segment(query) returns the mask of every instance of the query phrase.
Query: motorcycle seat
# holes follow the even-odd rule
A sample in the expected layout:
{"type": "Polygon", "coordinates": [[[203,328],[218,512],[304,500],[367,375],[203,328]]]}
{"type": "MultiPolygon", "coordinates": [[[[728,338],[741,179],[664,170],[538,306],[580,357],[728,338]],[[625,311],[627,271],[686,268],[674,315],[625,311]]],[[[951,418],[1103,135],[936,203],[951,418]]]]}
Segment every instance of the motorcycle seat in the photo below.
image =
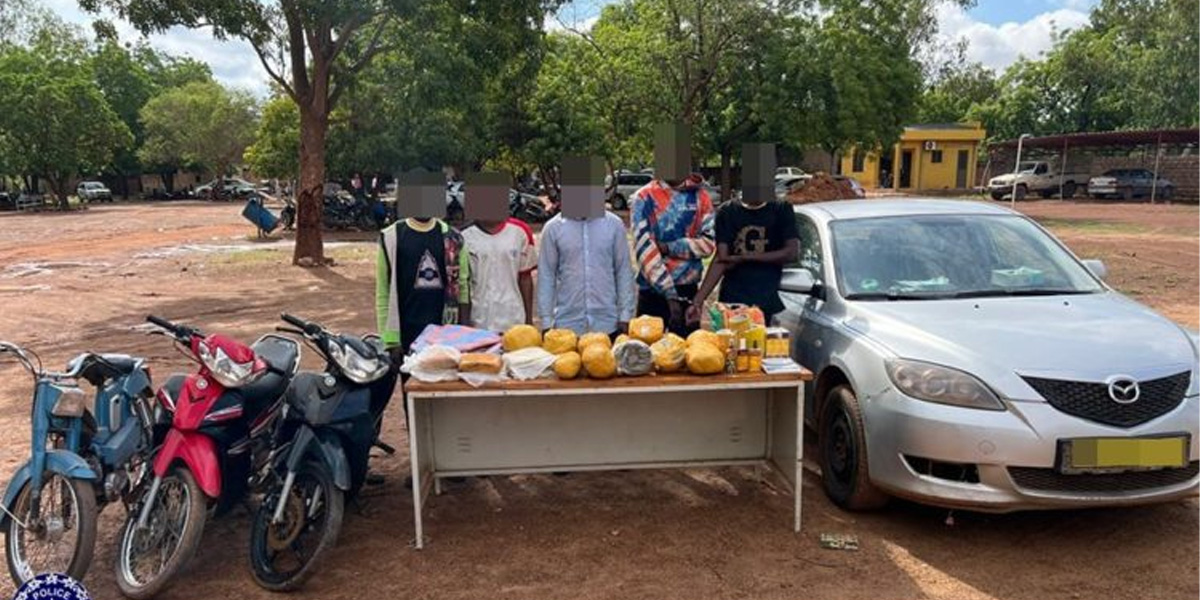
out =
{"type": "Polygon", "coordinates": [[[121,374],[127,374],[133,372],[139,359],[125,354],[101,354],[100,358],[121,374]]]}

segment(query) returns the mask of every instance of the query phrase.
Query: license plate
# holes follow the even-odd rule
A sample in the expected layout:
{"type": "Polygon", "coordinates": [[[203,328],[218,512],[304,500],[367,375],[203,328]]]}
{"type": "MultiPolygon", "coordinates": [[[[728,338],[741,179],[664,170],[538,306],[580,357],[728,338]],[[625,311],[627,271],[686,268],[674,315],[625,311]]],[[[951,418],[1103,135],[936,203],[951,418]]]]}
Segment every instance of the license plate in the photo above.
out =
{"type": "Polygon", "coordinates": [[[1066,440],[1062,442],[1062,468],[1063,472],[1080,471],[1165,468],[1179,468],[1187,465],[1189,440],[1187,436],[1146,438],[1093,438],[1066,440]]]}

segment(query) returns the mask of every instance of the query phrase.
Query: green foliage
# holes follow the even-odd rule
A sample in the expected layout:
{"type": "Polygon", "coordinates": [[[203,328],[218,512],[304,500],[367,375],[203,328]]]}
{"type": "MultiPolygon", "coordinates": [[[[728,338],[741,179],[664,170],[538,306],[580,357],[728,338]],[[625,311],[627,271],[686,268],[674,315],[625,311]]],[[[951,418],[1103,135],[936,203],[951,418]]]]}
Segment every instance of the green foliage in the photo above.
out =
{"type": "Polygon", "coordinates": [[[139,151],[139,157],[145,162],[169,165],[199,164],[213,170],[220,176],[226,175],[230,167],[241,159],[246,148],[253,141],[257,112],[256,102],[248,93],[228,90],[217,83],[193,82],[178,88],[170,89],[150,100],[142,109],[140,115],[145,131],[145,143],[139,151]]]}
{"type": "Polygon", "coordinates": [[[263,108],[253,144],[246,149],[244,156],[247,165],[257,174],[272,178],[291,179],[297,176],[299,168],[299,150],[300,120],[298,108],[294,102],[285,96],[277,95],[268,101],[263,108]]]}
{"type": "Polygon", "coordinates": [[[50,27],[37,32],[30,47],[9,47],[0,49],[0,113],[0,137],[4,142],[9,170],[43,177],[65,208],[68,180],[77,174],[96,174],[111,161],[114,153],[132,143],[132,134],[110,106],[93,77],[83,41],[72,35],[70,29],[50,27]]]}

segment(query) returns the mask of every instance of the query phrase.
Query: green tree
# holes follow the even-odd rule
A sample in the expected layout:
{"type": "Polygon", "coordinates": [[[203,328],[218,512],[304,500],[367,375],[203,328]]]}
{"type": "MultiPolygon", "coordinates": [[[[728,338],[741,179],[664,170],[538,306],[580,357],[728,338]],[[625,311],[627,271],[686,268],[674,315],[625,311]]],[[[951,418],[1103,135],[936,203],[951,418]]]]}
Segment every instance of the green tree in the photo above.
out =
{"type": "Polygon", "coordinates": [[[992,100],[1000,90],[995,72],[979,63],[968,63],[960,53],[953,61],[942,65],[930,80],[920,98],[917,108],[917,121],[924,123],[947,123],[958,122],[968,118],[974,106],[984,104],[992,100]]]}
{"type": "Polygon", "coordinates": [[[133,135],[133,143],[115,153],[112,163],[105,170],[118,176],[116,193],[128,197],[128,176],[139,174],[142,170],[142,166],[136,155],[136,150],[141,147],[144,138],[142,125],[139,121],[139,111],[156,92],[157,87],[143,63],[127,48],[114,39],[107,39],[102,41],[91,57],[92,68],[95,79],[109,105],[133,135]]]}
{"type": "Polygon", "coordinates": [[[145,131],[145,141],[139,152],[139,158],[148,163],[176,165],[199,164],[211,169],[221,178],[228,174],[229,168],[241,160],[247,146],[253,141],[257,115],[255,99],[246,92],[229,90],[216,83],[195,82],[168,90],[150,100],[142,109],[140,115],[145,131]]]}
{"type": "Polygon", "coordinates": [[[44,178],[63,209],[67,208],[68,184],[77,174],[95,174],[112,160],[114,153],[133,142],[129,129],[112,110],[92,75],[82,40],[75,36],[69,27],[50,26],[38,31],[30,47],[10,47],[0,50],[0,123],[0,140],[4,141],[10,170],[44,178]]]}
{"type": "Polygon", "coordinates": [[[267,177],[285,179],[293,179],[297,177],[299,166],[300,117],[296,105],[289,97],[276,95],[263,106],[262,116],[257,128],[253,144],[245,150],[244,157],[246,162],[254,172],[267,177]]]}

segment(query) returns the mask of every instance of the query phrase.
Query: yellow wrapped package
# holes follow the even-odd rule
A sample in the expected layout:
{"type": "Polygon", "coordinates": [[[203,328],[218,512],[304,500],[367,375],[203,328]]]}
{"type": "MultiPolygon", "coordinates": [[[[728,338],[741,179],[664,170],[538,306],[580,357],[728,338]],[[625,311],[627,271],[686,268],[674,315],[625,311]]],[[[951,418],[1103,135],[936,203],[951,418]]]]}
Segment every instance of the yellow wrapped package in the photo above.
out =
{"type": "Polygon", "coordinates": [[[631,337],[649,344],[653,344],[663,337],[665,327],[663,319],[659,317],[645,315],[636,317],[629,322],[628,332],[631,337]]]}
{"type": "Polygon", "coordinates": [[[713,345],[703,342],[698,342],[689,346],[685,353],[686,364],[689,372],[698,375],[708,375],[722,373],[725,367],[725,354],[713,345]]]}
{"type": "Polygon", "coordinates": [[[524,324],[511,327],[502,335],[503,348],[505,352],[512,352],[530,347],[540,346],[542,343],[541,335],[537,329],[530,325],[524,324]]]}
{"type": "Polygon", "coordinates": [[[681,370],[685,365],[685,352],[687,345],[684,339],[673,333],[669,333],[657,342],[651,345],[651,350],[655,367],[658,372],[669,373],[681,370]]]}
{"type": "Polygon", "coordinates": [[[586,348],[592,344],[602,344],[607,349],[611,349],[612,343],[608,335],[603,333],[594,332],[586,333],[579,337],[577,347],[578,352],[582,355],[586,348]]]}
{"type": "Polygon", "coordinates": [[[724,339],[716,333],[711,331],[701,329],[695,331],[688,335],[687,340],[687,344],[689,347],[695,343],[707,343],[724,352],[728,350],[724,339]]]}
{"type": "Polygon", "coordinates": [[[575,351],[577,346],[577,336],[572,330],[566,329],[552,329],[546,332],[542,345],[544,349],[553,354],[558,355],[568,352],[575,351]]]}
{"type": "Polygon", "coordinates": [[[573,350],[559,354],[554,362],[553,369],[556,375],[559,379],[566,380],[574,379],[579,374],[582,364],[581,356],[573,350]]]}
{"type": "Polygon", "coordinates": [[[581,357],[583,368],[589,377],[596,379],[607,379],[613,377],[617,370],[617,363],[610,348],[606,344],[593,343],[586,345],[581,357]]]}

